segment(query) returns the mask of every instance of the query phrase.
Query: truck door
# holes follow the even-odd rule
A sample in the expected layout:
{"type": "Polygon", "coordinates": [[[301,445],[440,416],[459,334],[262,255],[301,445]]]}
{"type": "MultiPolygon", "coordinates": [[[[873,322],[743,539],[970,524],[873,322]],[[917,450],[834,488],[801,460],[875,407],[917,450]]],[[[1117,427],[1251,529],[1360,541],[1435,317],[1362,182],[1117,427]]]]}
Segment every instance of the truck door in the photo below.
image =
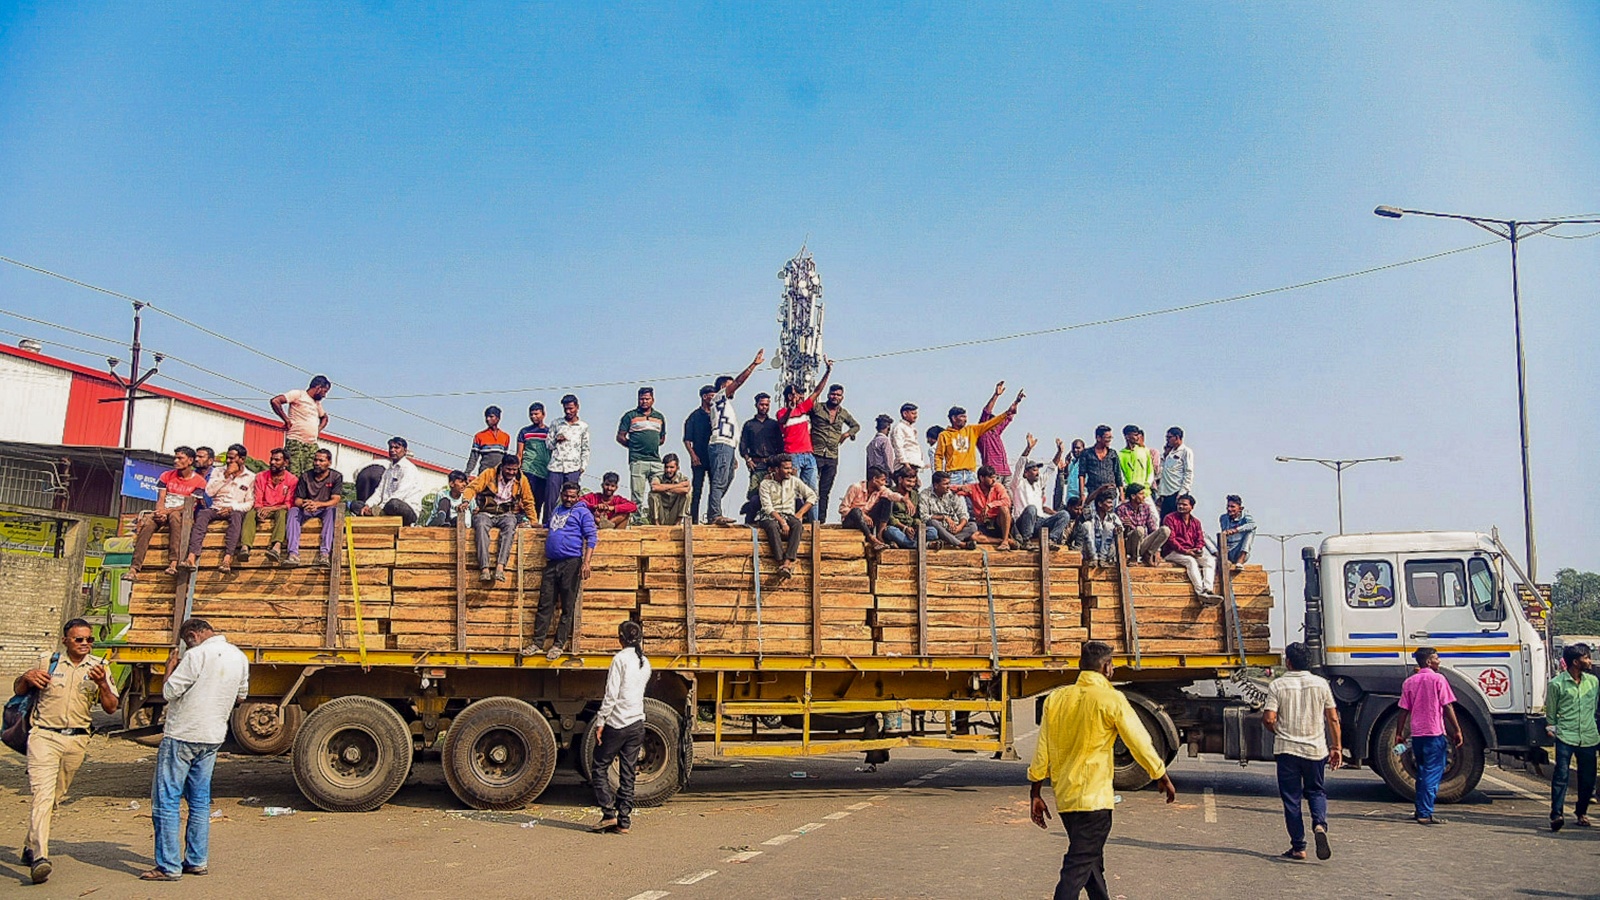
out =
{"type": "Polygon", "coordinates": [[[1491,711],[1507,713],[1518,708],[1524,689],[1521,639],[1507,625],[1507,615],[1490,562],[1486,557],[1432,557],[1416,556],[1403,559],[1401,616],[1407,651],[1430,645],[1438,650],[1442,664],[1454,668],[1478,688],[1491,711]]]}

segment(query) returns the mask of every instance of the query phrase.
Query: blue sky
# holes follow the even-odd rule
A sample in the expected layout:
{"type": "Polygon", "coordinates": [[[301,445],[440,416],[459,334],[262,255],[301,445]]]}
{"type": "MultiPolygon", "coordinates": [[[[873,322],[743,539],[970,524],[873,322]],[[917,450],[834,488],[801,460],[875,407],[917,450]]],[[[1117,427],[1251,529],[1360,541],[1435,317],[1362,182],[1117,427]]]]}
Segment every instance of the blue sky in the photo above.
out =
{"type": "MultiPolygon", "coordinates": [[[[582,391],[585,416],[605,434],[632,402],[634,380],[737,369],[776,337],[777,269],[807,240],[825,284],[828,350],[840,358],[1056,326],[1291,284],[1487,240],[1466,223],[1374,218],[1377,203],[1521,218],[1600,212],[1600,13],[1593,4],[1361,4],[825,5],[468,6],[275,4],[268,7],[0,3],[0,253],[147,299],[372,395],[490,389],[492,395],[400,401],[455,432],[373,403],[335,394],[333,430],[369,440],[405,433],[428,459],[460,462],[488,401],[515,412],[577,383],[630,382],[582,391]]],[[[1185,426],[1199,459],[1200,512],[1212,522],[1225,493],[1241,492],[1266,531],[1335,530],[1332,475],[1271,461],[1277,455],[1407,457],[1350,473],[1345,496],[1349,530],[1500,527],[1519,544],[1521,515],[1507,253],[1503,245],[1335,284],[1151,320],[956,350],[840,365],[848,406],[863,421],[913,399],[931,422],[949,404],[978,407],[998,378],[1030,392],[1010,439],[1089,436],[1095,423],[1185,426]]],[[[1522,261],[1541,570],[1600,567],[1594,466],[1600,240],[1529,240],[1522,261]]],[[[127,333],[127,304],[11,267],[0,267],[0,307],[117,338],[127,333]]],[[[273,392],[302,385],[303,376],[171,322],[152,318],[145,341],[273,392]]],[[[676,428],[694,404],[700,378],[658,381],[658,403],[676,428]]],[[[172,374],[264,411],[264,396],[172,364],[172,374]]],[[[83,347],[81,339],[9,320],[0,326],[83,347]]],[[[863,443],[847,445],[845,474],[859,478],[863,443]]],[[[621,448],[607,447],[595,468],[621,468],[621,448]]]]}

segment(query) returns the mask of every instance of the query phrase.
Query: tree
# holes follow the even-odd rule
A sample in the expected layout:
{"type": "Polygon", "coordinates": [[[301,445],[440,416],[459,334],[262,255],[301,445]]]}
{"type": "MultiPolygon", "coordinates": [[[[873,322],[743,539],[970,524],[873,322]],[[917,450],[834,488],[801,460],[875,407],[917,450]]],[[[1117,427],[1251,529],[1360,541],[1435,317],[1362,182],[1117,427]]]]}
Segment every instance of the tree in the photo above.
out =
{"type": "Polygon", "coordinates": [[[1571,568],[1564,568],[1557,571],[1555,581],[1551,588],[1551,634],[1600,634],[1600,573],[1579,571],[1571,568]]]}

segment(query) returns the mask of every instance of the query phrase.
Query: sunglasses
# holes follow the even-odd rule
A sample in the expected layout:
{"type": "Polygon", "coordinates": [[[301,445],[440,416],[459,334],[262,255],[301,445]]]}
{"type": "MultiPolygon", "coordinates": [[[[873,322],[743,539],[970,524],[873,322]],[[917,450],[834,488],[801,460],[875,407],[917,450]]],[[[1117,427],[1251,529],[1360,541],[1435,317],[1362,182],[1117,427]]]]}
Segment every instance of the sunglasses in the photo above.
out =
{"type": "Polygon", "coordinates": [[[93,643],[93,636],[89,637],[70,637],[66,638],[66,641],[72,643],[93,643]]]}

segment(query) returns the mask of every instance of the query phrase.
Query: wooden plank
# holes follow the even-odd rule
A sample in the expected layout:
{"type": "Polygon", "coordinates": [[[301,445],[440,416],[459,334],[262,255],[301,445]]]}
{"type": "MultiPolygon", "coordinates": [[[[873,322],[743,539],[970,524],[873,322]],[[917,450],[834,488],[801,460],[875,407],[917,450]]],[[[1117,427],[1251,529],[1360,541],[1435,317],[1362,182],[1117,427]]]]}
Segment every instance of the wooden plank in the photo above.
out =
{"type": "Polygon", "coordinates": [[[468,644],[467,623],[466,570],[466,552],[467,548],[465,516],[458,516],[455,531],[456,561],[455,571],[456,607],[456,651],[465,653],[468,644]]]}
{"type": "Polygon", "coordinates": [[[928,650],[927,630],[928,626],[927,557],[926,529],[919,527],[917,538],[915,587],[917,603],[917,650],[919,655],[927,656],[928,650]]]}
{"type": "MultiPolygon", "coordinates": [[[[330,559],[324,646],[335,647],[338,639],[338,611],[340,598],[339,593],[343,560],[343,543],[335,537],[329,559],[330,559]]],[[[334,506],[335,513],[333,527],[336,531],[341,529],[346,511],[343,504],[339,503],[334,506]]]]}
{"type": "Polygon", "coordinates": [[[683,598],[685,610],[685,634],[687,642],[687,649],[690,654],[697,654],[695,594],[695,553],[693,521],[687,518],[682,525],[682,548],[683,598]]]}
{"type": "Polygon", "coordinates": [[[821,611],[821,588],[819,582],[821,567],[821,547],[818,524],[813,523],[809,526],[811,550],[811,571],[809,581],[809,587],[813,627],[812,632],[812,655],[821,655],[822,649],[823,630],[820,624],[822,619],[821,611]]]}
{"type": "Polygon", "coordinates": [[[1138,651],[1137,616],[1130,587],[1130,574],[1121,529],[1115,535],[1116,567],[1119,579],[1124,617],[1123,630],[1124,646],[1132,648],[1137,656],[1138,651]]]}
{"type": "Polygon", "coordinates": [[[1047,533],[1039,541],[1040,619],[1040,634],[1042,651],[1048,655],[1052,644],[1050,605],[1050,590],[1051,586],[1050,569],[1050,540],[1047,533]]]}

